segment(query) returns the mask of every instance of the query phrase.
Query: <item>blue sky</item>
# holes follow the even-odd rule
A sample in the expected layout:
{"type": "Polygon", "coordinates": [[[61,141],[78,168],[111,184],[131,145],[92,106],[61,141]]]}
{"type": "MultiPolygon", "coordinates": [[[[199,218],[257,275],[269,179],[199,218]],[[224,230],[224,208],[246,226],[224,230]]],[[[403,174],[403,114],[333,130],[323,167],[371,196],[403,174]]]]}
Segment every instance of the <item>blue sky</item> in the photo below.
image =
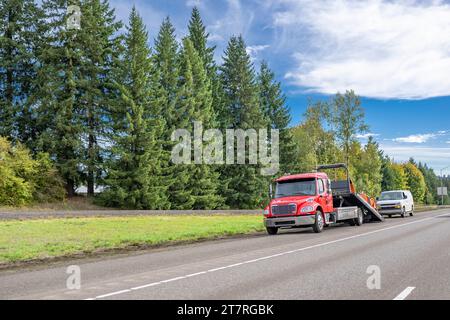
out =
{"type": "MultiPolygon", "coordinates": [[[[300,122],[308,100],[328,99],[334,93],[351,89],[361,96],[370,130],[385,151],[396,160],[404,161],[411,157],[427,163],[437,171],[450,165],[450,5],[447,1],[431,0],[400,0],[396,1],[378,0],[260,0],[110,0],[118,18],[126,22],[133,3],[142,15],[153,40],[164,17],[170,16],[180,39],[187,33],[187,23],[193,6],[198,6],[210,34],[211,45],[217,45],[216,58],[220,64],[223,51],[230,36],[236,34],[243,34],[256,68],[262,59],[267,60],[281,82],[288,99],[294,125],[300,122]]],[[[450,174],[449,168],[445,173],[450,174]]]]}

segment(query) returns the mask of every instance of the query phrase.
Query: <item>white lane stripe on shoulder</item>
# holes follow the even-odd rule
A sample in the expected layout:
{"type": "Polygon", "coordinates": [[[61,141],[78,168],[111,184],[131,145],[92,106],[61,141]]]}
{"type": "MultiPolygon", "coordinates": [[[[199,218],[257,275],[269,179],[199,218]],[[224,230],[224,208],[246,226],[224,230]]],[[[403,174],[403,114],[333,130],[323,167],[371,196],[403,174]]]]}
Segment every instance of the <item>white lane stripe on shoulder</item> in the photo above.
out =
{"type": "Polygon", "coordinates": [[[402,291],[399,295],[394,298],[393,300],[403,300],[410,295],[415,288],[416,287],[407,287],[406,289],[402,291]]]}

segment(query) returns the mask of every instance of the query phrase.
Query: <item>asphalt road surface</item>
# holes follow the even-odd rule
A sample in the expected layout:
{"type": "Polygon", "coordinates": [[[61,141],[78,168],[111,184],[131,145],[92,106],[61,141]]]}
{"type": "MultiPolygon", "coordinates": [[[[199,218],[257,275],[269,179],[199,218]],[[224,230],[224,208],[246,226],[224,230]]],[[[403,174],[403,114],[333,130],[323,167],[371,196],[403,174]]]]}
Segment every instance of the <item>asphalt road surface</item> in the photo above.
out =
{"type": "Polygon", "coordinates": [[[386,219],[385,223],[372,223],[357,227],[342,225],[328,228],[322,234],[315,234],[309,229],[296,229],[282,232],[276,236],[263,235],[246,238],[221,240],[96,259],[68,261],[57,265],[36,267],[26,270],[0,271],[0,299],[271,299],[450,299],[450,209],[434,211],[418,213],[414,217],[386,219]],[[76,264],[81,268],[81,289],[67,290],[67,266],[76,264]]]}

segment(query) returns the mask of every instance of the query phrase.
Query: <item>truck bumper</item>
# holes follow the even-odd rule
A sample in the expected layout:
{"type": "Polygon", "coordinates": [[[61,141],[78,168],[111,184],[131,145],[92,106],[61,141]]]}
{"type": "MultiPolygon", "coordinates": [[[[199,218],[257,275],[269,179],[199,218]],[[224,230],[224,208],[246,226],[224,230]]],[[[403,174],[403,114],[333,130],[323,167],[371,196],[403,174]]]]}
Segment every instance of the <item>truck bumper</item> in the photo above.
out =
{"type": "Polygon", "coordinates": [[[314,225],[315,221],[315,214],[313,215],[296,216],[288,217],[282,217],[266,218],[264,219],[264,223],[266,227],[292,227],[309,226],[314,225]]]}

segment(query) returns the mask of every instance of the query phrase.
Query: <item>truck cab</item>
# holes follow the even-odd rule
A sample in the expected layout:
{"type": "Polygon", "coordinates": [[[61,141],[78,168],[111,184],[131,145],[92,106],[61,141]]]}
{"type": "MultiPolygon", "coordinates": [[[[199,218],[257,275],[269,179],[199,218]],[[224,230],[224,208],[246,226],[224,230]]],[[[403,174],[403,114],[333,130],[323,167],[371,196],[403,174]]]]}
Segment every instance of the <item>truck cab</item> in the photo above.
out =
{"type": "Polygon", "coordinates": [[[320,165],[317,172],[283,176],[275,180],[275,192],[270,184],[271,201],[264,211],[264,221],[267,232],[271,235],[277,234],[280,228],[291,228],[312,227],[315,233],[320,233],[325,226],[343,222],[353,225],[361,226],[365,219],[383,221],[382,217],[370,203],[360,195],[356,194],[355,189],[348,175],[348,167],[344,164],[320,165]],[[320,172],[321,169],[346,169],[348,179],[332,182],[325,172],[320,172]]]}

